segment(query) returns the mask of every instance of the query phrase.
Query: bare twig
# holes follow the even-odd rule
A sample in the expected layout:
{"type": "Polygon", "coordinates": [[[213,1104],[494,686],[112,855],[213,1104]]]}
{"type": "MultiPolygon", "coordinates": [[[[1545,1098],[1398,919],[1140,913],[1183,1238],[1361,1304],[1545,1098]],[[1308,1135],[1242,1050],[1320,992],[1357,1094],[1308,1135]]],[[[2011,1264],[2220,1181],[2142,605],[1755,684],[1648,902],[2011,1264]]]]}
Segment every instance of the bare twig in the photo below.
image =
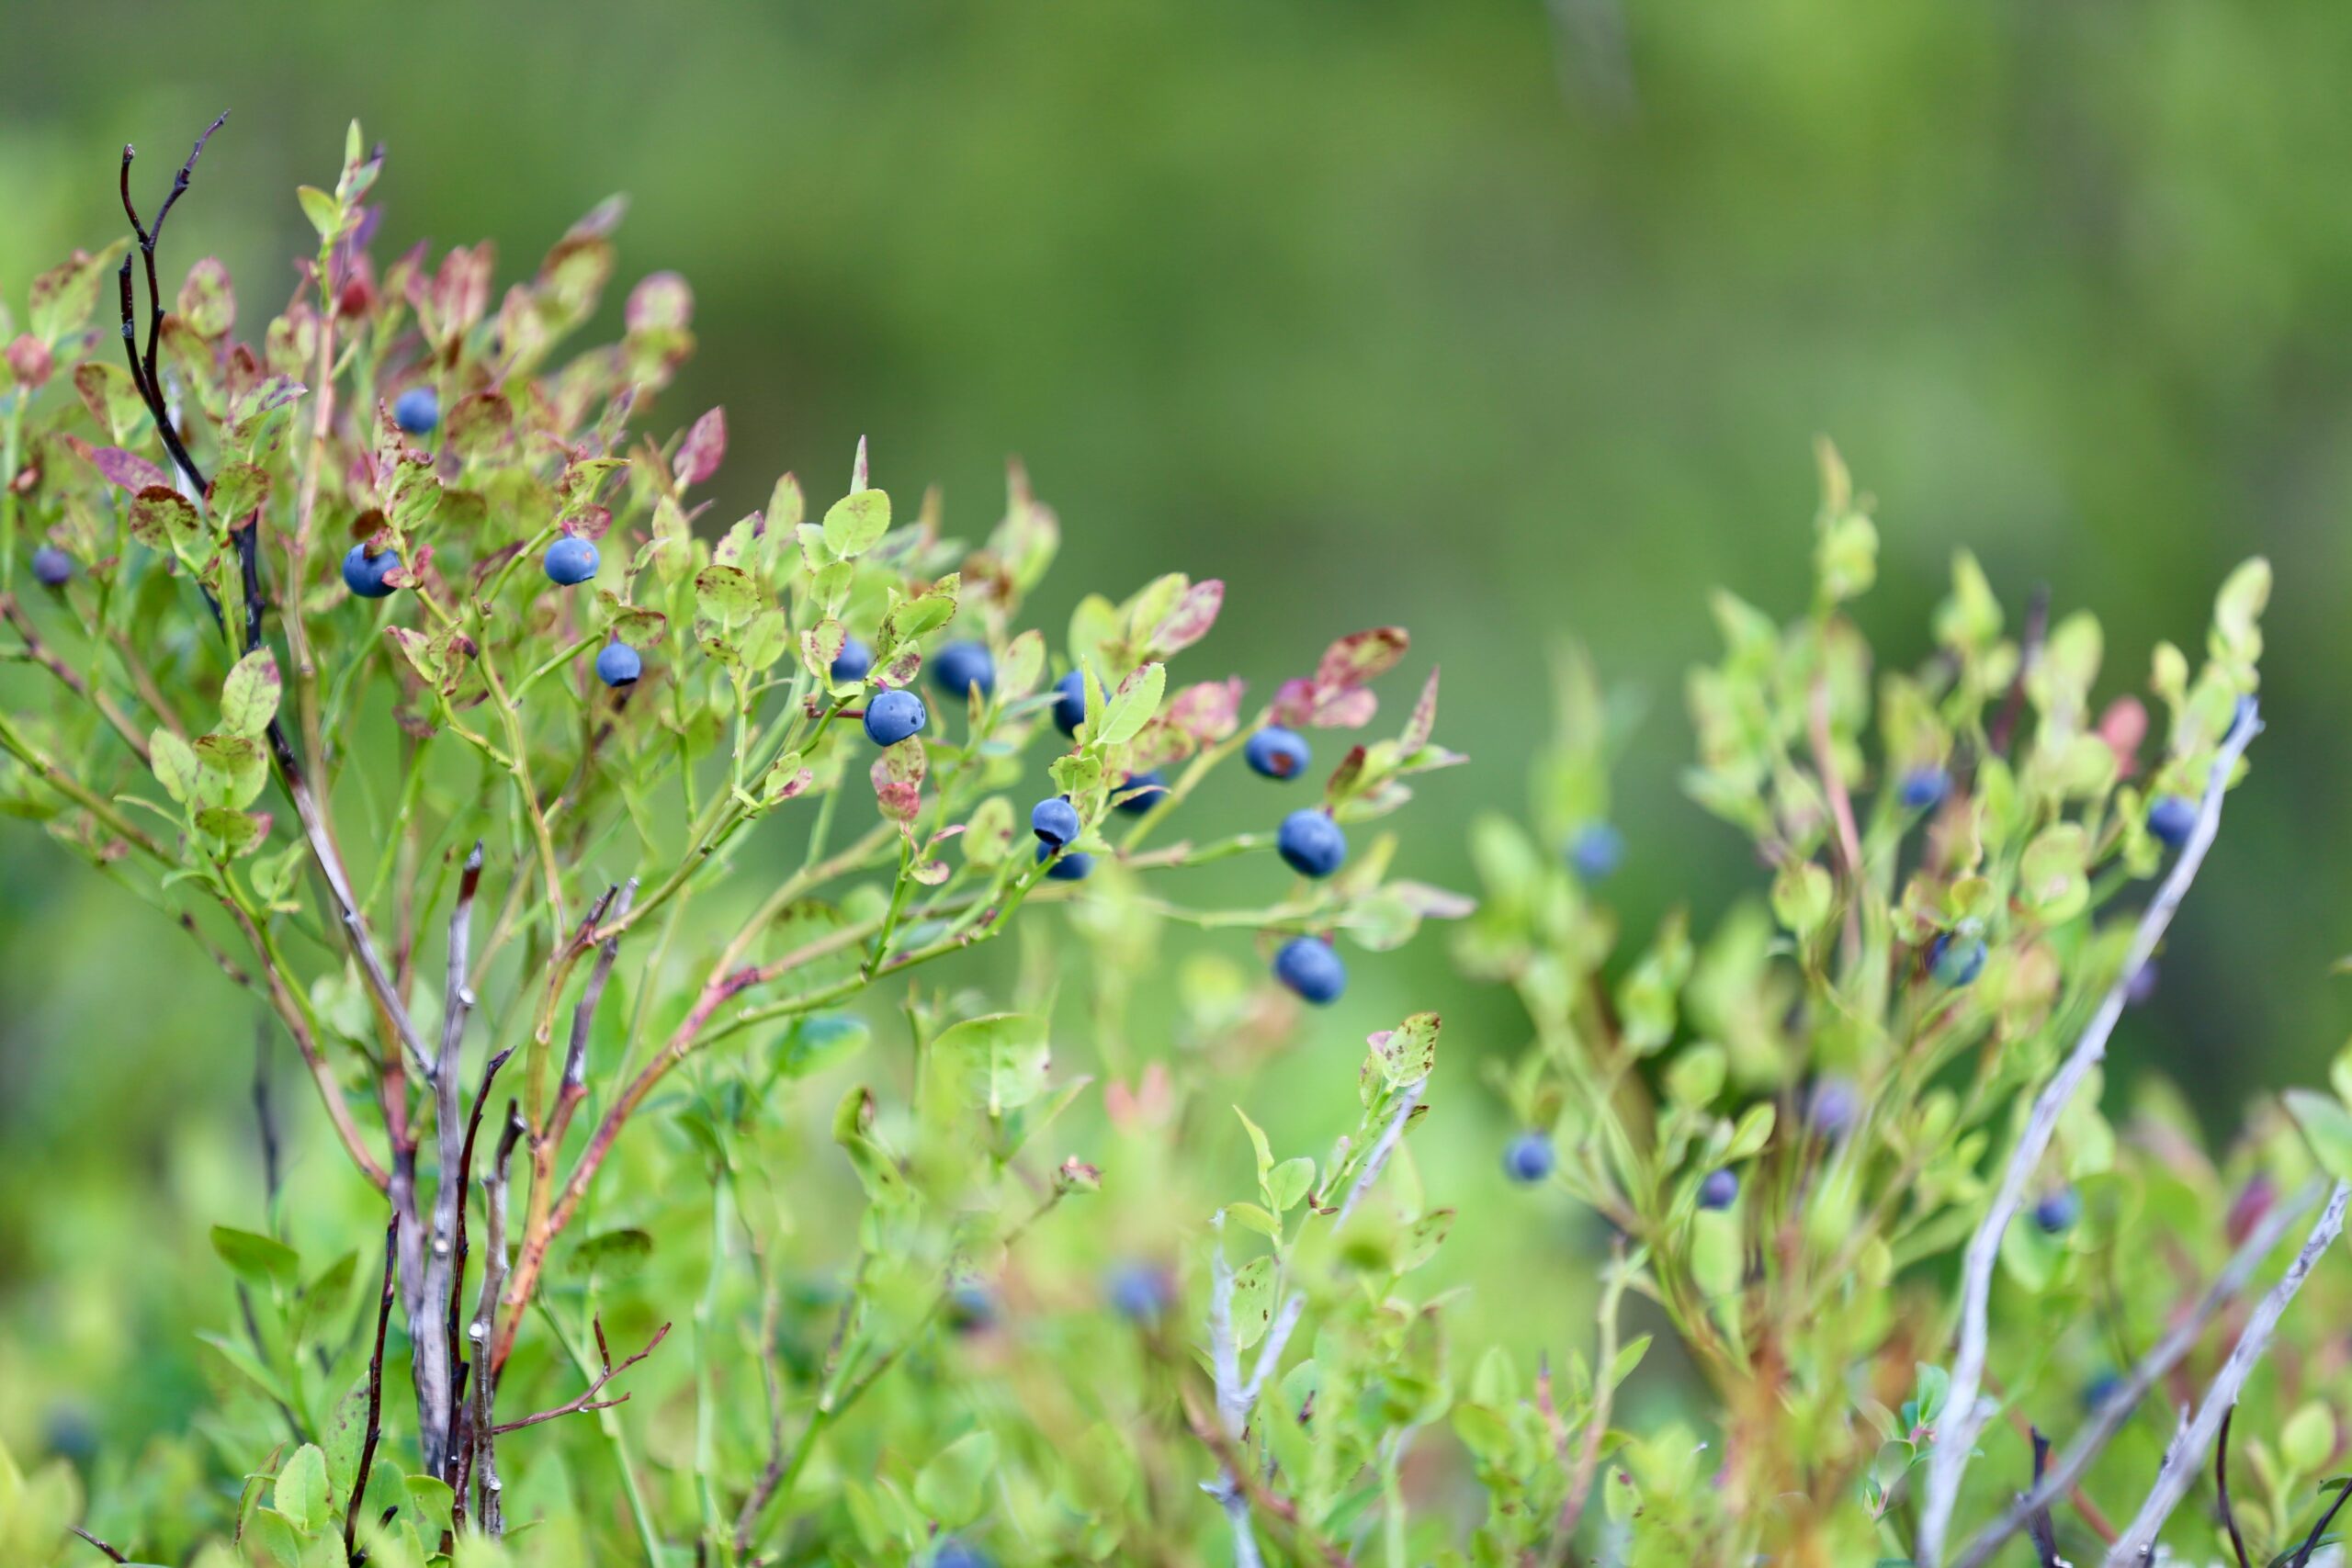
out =
{"type": "Polygon", "coordinates": [[[2347,1205],[2352,1203],[2352,1182],[2336,1181],[2326,1205],[2288,1271],[2255,1308],[2222,1369],[2208,1388],[2195,1416],[2167,1450],[2154,1483],[2142,1507],[2107,1558],[2108,1568],[2136,1568],[2151,1560],[2156,1536],[2202,1466],[2202,1454],[2214,1438],[2222,1416],[2233,1406],[2248,1377],[2266,1351],[2281,1317],[2315,1264],[2343,1231],[2347,1205]]]}
{"type": "Polygon", "coordinates": [[[2193,1308],[2121,1378],[2041,1482],[1971,1540],[1956,1560],[1955,1568],[1982,1568],[2039,1506],[2048,1506],[2075,1483],[2124,1424],[2143,1397],[2193,1350],[2212,1320],[2245,1290],[2266,1258],[2319,1201],[2323,1190],[2316,1179],[2267,1213],[2237,1249],[2193,1308]]]}
{"type": "MultiPolygon", "coordinates": [[[[2049,1509],[2046,1506],[2030,1513],[2028,1527],[2041,1568],[2068,1568],[2058,1553],[2054,1527],[2049,1509]]],[[[2033,1456],[2033,1479],[2038,1484],[2045,1474],[2051,1444],[2045,1435],[2036,1427],[2029,1429],[2033,1456]]]]}
{"type": "Polygon", "coordinates": [[[51,673],[77,697],[91,704],[117,732],[143,765],[152,765],[148,741],[106,692],[90,683],[45,644],[15,596],[0,592],[0,615],[16,630],[23,643],[26,655],[51,673]]]}
{"type": "Polygon", "coordinates": [[[355,1546],[356,1524],[365,1503],[369,1474],[380,1434],[383,1354],[395,1292],[396,1261],[398,1255],[398,1220],[388,1223],[385,1243],[385,1260],[375,1338],[369,1364],[368,1420],[352,1491],[346,1506],[344,1536],[345,1562],[356,1564],[358,1561],[355,1546]]]}
{"type": "Polygon", "coordinates": [[[462,1167],[467,1128],[461,1117],[458,1070],[463,1037],[473,998],[466,984],[472,910],[481,880],[483,851],[478,840],[465,863],[449,925],[444,1019],[439,1052],[423,1064],[435,1094],[438,1161],[430,1236],[418,1311],[412,1318],[413,1361],[419,1416],[419,1441],[426,1472],[448,1480],[454,1453],[450,1429],[457,1411],[457,1304],[465,1261],[458,1250],[466,1189],[462,1167]]]}
{"type": "Polygon", "coordinates": [[[2338,1486],[2336,1496],[2314,1523],[2287,1568],[2307,1568],[2322,1541],[2327,1528],[2352,1495],[2352,1481],[2340,1480],[2331,1483],[2338,1486]]]}
{"type": "Polygon", "coordinates": [[[1623,1238],[1613,1242],[1611,1264],[1599,1313],[1600,1331],[1599,1355],[1595,1364],[1594,1397],[1567,1492],[1562,1505],[1555,1532],[1553,1562],[1561,1566],[1569,1562],[1573,1536],[1589,1498],[1611,1412],[1613,1391],[1611,1375],[1619,1347],[1619,1310],[1628,1281],[1623,1238]]]}
{"type": "Polygon", "coordinates": [[[604,1409],[628,1402],[629,1395],[624,1393],[607,1400],[596,1397],[613,1379],[650,1356],[665,1338],[673,1325],[665,1323],[659,1327],[643,1348],[616,1364],[610,1361],[600,1320],[594,1325],[603,1369],[579,1395],[563,1404],[491,1427],[492,1436],[502,1436],[570,1415],[604,1409]]]}
{"type": "Polygon", "coordinates": [[[2251,1568],[2249,1556],[2235,1518],[2229,1491],[2227,1468],[2230,1429],[2234,1409],[2224,1412],[2217,1436],[2215,1452],[2215,1484],[2218,1512],[2232,1546],[2239,1568],[2251,1568]]]}
{"type": "Polygon", "coordinates": [[[2148,962],[2177,912],[2217,834],[2223,798],[2232,773],[2261,726],[2256,702],[2245,698],[2211,765],[2197,821],[2176,863],[2142,918],[2118,975],[2075,1046],[2034,1101],[2027,1125],[2007,1161],[1997,1190],[1964,1255],[1961,1322],[1945,1419],[1931,1452],[1915,1554],[1922,1568],[1939,1563],[1968,1459],[1987,1416],[1979,1406],[1987,1350],[1989,1294],[2001,1241],[2054,1134],[2059,1116],[2090,1073],[2103,1060],[2109,1036],[2124,1008],[2128,979],[2148,962]]]}
{"type": "Polygon", "coordinates": [[[103,1554],[114,1563],[126,1563],[130,1561],[124,1553],[102,1539],[78,1525],[69,1525],[69,1529],[73,1534],[103,1554]]]}
{"type": "MultiPolygon", "coordinates": [[[[469,1473],[479,1475],[475,1516],[480,1528],[493,1538],[503,1534],[503,1485],[496,1468],[494,1411],[497,1375],[488,1363],[487,1351],[492,1341],[507,1265],[506,1225],[509,1170],[514,1149],[526,1130],[517,1104],[510,1099],[504,1126],[488,1172],[482,1177],[485,1233],[483,1271],[473,1318],[468,1331],[475,1370],[470,1387],[471,1409],[465,1459],[457,1491],[462,1499],[469,1473]]],[[[479,1122],[480,1100],[474,1117],[479,1122]]]]}

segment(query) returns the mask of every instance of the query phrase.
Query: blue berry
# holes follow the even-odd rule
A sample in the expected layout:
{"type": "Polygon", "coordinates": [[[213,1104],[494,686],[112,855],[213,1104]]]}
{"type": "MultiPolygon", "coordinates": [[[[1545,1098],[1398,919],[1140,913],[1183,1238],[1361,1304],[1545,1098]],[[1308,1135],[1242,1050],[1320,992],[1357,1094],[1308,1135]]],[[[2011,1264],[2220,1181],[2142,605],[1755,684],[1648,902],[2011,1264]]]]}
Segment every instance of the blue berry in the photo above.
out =
{"type": "Polygon", "coordinates": [[[992,657],[986,646],[974,640],[948,643],[938,649],[932,661],[932,674],[936,684],[944,691],[961,700],[971,688],[977,688],[983,699],[992,694],[996,678],[992,657]]]}
{"type": "Polygon", "coordinates": [[[1344,964],[1329,942],[1319,937],[1300,936],[1284,944],[1276,954],[1272,969],[1278,980],[1302,998],[1314,1005],[1327,1005],[1336,1000],[1344,990],[1347,976],[1344,964]]]}
{"type": "Polygon", "coordinates": [[[1244,758],[1248,767],[1263,777],[1286,781],[1300,775],[1310,766],[1311,751],[1306,739],[1287,728],[1270,726],[1252,734],[1245,744],[1244,758]]]}
{"type": "Polygon", "coordinates": [[[870,646],[855,637],[847,637],[841,650],[830,665],[830,677],[836,683],[844,683],[864,681],[873,667],[874,654],[870,646]]]}
{"type": "Polygon", "coordinates": [[[1143,815],[1157,807],[1169,792],[1163,773],[1157,769],[1126,775],[1115,794],[1114,807],[1128,815],[1143,815]]]}
{"type": "Polygon", "coordinates": [[[2145,1004],[2154,996],[2159,976],[2156,964],[2150,960],[2134,971],[2125,985],[2125,1001],[2128,1006],[2138,1007],[2145,1004]]]}
{"type": "Polygon", "coordinates": [[[1898,800],[1905,809],[1916,812],[1930,810],[1942,803],[1949,792],[1951,780],[1947,772],[1942,766],[1930,764],[1914,768],[1903,776],[1898,788],[1898,800]]]}
{"type": "Polygon", "coordinates": [[[1148,1325],[1157,1324],[1171,1304],[1173,1292],[1166,1273],[1152,1264],[1131,1260],[1115,1265],[1105,1276],[1103,1286],[1105,1298],[1114,1310],[1132,1322],[1148,1325]]]}
{"type": "Polygon", "coordinates": [[[967,1281],[952,1288],[944,1310],[950,1327],[959,1334],[977,1333],[991,1327],[997,1319],[997,1306],[994,1297],[984,1284],[967,1281]]]}
{"type": "Polygon", "coordinates": [[[1736,1198],[1739,1189],[1738,1177],[1730,1168],[1718,1168],[1707,1176],[1701,1184],[1698,1195],[1698,1205],[1702,1210],[1719,1211],[1728,1209],[1736,1198]]]}
{"type": "Polygon", "coordinates": [[[1042,842],[1037,845],[1036,858],[1041,863],[1051,862],[1046,874],[1050,880],[1066,881],[1081,881],[1090,876],[1094,856],[1086,852],[1058,849],[1042,842]]]}
{"type": "Polygon", "coordinates": [[[601,650],[595,661],[595,673],[605,685],[616,689],[634,684],[642,675],[642,660],[638,650],[625,643],[612,642],[601,650]]]}
{"type": "Polygon", "coordinates": [[[865,732],[875,744],[885,747],[895,745],[916,734],[927,725],[928,712],[922,699],[908,690],[889,690],[877,693],[866,706],[864,720],[865,732]]]}
{"type": "Polygon", "coordinates": [[[994,1560],[976,1547],[969,1546],[951,1537],[942,1542],[932,1559],[932,1568],[995,1568],[994,1560]]]}
{"type": "Polygon", "coordinates": [[[2096,1414],[2124,1392],[2124,1379],[2110,1371],[2098,1373],[2085,1385],[2080,1397],[2082,1407],[2086,1414],[2096,1414]]]}
{"type": "Polygon", "coordinates": [[[1928,949],[1928,961],[1931,975],[1939,984],[1948,988],[1958,988],[1973,983],[1981,974],[1987,959],[1987,947],[1982,938],[1958,931],[1939,933],[1928,949]]]}
{"type": "Polygon", "coordinates": [[[1522,1184],[1532,1184],[1542,1181],[1551,1174],[1555,1166],[1555,1155],[1550,1140],[1539,1132],[1529,1132],[1517,1136],[1506,1148],[1504,1162],[1505,1172],[1513,1181],[1522,1184]]]}
{"type": "Polygon", "coordinates": [[[1807,1119],[1815,1132],[1833,1137],[1844,1133],[1853,1122],[1859,1107],[1856,1089],[1850,1080],[1838,1077],[1826,1077],[1816,1080],[1808,1096],[1807,1119]]]}
{"type": "Polygon", "coordinates": [[[65,551],[53,546],[44,546],[34,552],[30,564],[33,577],[42,586],[52,589],[62,588],[71,578],[74,564],[72,557],[65,551]]]}
{"type": "Polygon", "coordinates": [[[1054,688],[1053,718],[1057,728],[1066,736],[1073,737],[1085,717],[1087,698],[1084,677],[1080,671],[1074,671],[1063,676],[1054,688]]]}
{"type": "Polygon", "coordinates": [[[571,586],[589,581],[596,575],[600,562],[599,550],[594,542],[579,536],[562,535],[549,545],[542,565],[548,579],[560,586],[571,586]]]}
{"type": "Polygon", "coordinates": [[[2164,795],[2152,802],[2147,814],[2147,827],[2150,833],[2168,848],[2178,849],[2186,843],[2197,821],[2198,808],[2195,803],[2182,795],[2164,795]]]}
{"type": "Polygon", "coordinates": [[[379,599],[390,596],[395,588],[385,580],[389,573],[401,565],[398,551],[387,549],[372,556],[368,555],[366,542],[354,546],[345,558],[342,569],[343,579],[352,593],[361,598],[379,599]]]}
{"type": "Polygon", "coordinates": [[[1315,879],[1329,876],[1343,863],[1347,851],[1344,832],[1328,812],[1319,808],[1308,807],[1296,810],[1284,818],[1277,833],[1276,847],[1281,858],[1299,874],[1315,879]]]}
{"type": "Polygon", "coordinates": [[[1574,836],[1569,848],[1569,860],[1577,875],[1587,882],[1598,882],[1610,876],[1622,864],[1625,847],[1622,833],[1608,822],[1596,822],[1585,826],[1574,836]]]}
{"type": "Polygon", "coordinates": [[[1060,849],[1074,841],[1082,830],[1082,823],[1078,812],[1066,796],[1058,795],[1041,800],[1032,810],[1032,829],[1043,845],[1050,849],[1060,849]]]}
{"type": "Polygon", "coordinates": [[[396,424],[404,433],[413,435],[424,435],[436,429],[439,418],[438,396],[432,387],[419,385],[403,391],[395,401],[393,414],[396,424]]]}
{"type": "Polygon", "coordinates": [[[2035,1224],[2046,1234],[2055,1235],[2072,1228],[2080,1216],[2081,1205],[2078,1194],[2070,1187],[2045,1197],[2037,1203],[2032,1213],[2035,1224]]]}

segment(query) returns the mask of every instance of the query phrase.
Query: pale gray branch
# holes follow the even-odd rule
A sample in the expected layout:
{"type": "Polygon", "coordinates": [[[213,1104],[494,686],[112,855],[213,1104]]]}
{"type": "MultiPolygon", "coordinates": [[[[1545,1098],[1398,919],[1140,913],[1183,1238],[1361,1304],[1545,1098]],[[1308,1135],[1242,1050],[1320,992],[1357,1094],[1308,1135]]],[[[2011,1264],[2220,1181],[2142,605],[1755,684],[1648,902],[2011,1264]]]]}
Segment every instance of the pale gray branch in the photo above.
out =
{"type": "Polygon", "coordinates": [[[2127,1372],[2036,1485],[2018,1498],[2011,1507],[1971,1540],[1956,1560],[1955,1568],[1980,1568],[2037,1513],[2057,1502],[2075,1485],[2148,1392],[2193,1349],[2219,1310],[2244,1292],[2266,1258],[2321,1198],[2324,1186],[2316,1178],[2265,1216],[2238,1248],[2188,1315],[2175,1324],[2160,1341],[2127,1372]]]}
{"type": "Polygon", "coordinates": [[[2225,1364],[2209,1387],[2193,1417],[2167,1450],[2155,1482],[2142,1507],[2108,1554],[2107,1568],[2137,1568],[2150,1560],[2158,1533],[2199,1472],[2225,1413],[2234,1405],[2248,1377],[2266,1352],[2283,1314],[2315,1264],[2343,1231],[2347,1205],[2352,1203],[2352,1183],[2336,1181],[2324,1211],[2288,1271],[2256,1306],[2225,1364]]]}
{"type": "Polygon", "coordinates": [[[2060,1114],[2104,1056],[2109,1040],[2125,1005],[2127,982],[2153,955],[2216,837],[2223,797],[2236,764],[2261,727],[2255,701],[2246,698],[2213,761],[2194,828],[2151,904],[2143,913],[2119,974],[2072,1050],[2034,1101],[2027,1125],[2008,1159],[1990,1207],[1964,1254],[1960,1332],[1945,1415],[1930,1456],[1915,1553],[1920,1568],[1935,1568],[1940,1561],[1969,1456],[1990,1412],[1979,1407],[1987,1350],[1989,1295],[2003,1235],[2021,1206],[2026,1188],[2050,1145],[2060,1114]]]}

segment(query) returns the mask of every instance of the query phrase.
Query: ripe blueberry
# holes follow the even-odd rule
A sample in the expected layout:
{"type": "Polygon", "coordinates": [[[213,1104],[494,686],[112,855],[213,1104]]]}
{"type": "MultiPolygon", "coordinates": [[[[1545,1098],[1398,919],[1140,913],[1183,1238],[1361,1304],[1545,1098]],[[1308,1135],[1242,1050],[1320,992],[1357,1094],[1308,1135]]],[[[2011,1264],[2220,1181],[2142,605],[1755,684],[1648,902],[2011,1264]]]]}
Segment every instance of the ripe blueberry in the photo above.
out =
{"type": "Polygon", "coordinates": [[[864,726],[868,738],[876,745],[887,747],[899,743],[925,728],[929,715],[922,699],[908,690],[889,690],[877,693],[865,709],[864,726]]]}
{"type": "Polygon", "coordinates": [[[2075,1190],[2069,1187],[2043,1198],[2036,1205],[2032,1213],[2035,1224],[2045,1234],[2055,1235],[2071,1229],[2079,1218],[2081,1207],[2080,1199],[2075,1190]]]}
{"type": "Polygon", "coordinates": [[[1912,769],[1902,776],[1898,789],[1898,800],[1905,809],[1917,812],[1929,810],[1941,804],[1950,790],[1950,778],[1946,770],[1939,765],[1928,764],[1912,769]]]}
{"type": "Polygon", "coordinates": [[[1624,842],[1622,833],[1608,822],[1595,822],[1583,827],[1573,838],[1569,849],[1569,860],[1577,875],[1588,882],[1598,882],[1611,875],[1622,863],[1624,853],[1624,842]]]}
{"type": "Polygon", "coordinates": [[[1823,1135],[1834,1137],[1843,1133],[1851,1125],[1858,1109],[1858,1098],[1855,1087],[1849,1079],[1838,1077],[1825,1077],[1815,1081],[1808,1097],[1807,1118],[1813,1128],[1823,1135]]]}
{"type": "Polygon", "coordinates": [[[1701,1184],[1698,1195],[1698,1205],[1702,1210],[1719,1211],[1728,1209],[1737,1196],[1739,1185],[1736,1174],[1729,1168],[1718,1168],[1707,1176],[1701,1184]]]}
{"type": "Polygon", "coordinates": [[[1307,742],[1293,729],[1272,725],[1252,734],[1244,746],[1245,763],[1255,773],[1271,779],[1286,780],[1300,776],[1310,765],[1311,754],[1307,742]]]}
{"type": "Polygon", "coordinates": [[[379,599],[390,596],[396,590],[385,580],[390,572],[401,565],[398,551],[386,549],[370,557],[365,541],[354,546],[345,558],[342,569],[343,579],[352,593],[361,598],[379,599]]]}
{"type": "Polygon", "coordinates": [[[411,388],[401,393],[395,402],[393,412],[395,423],[401,431],[412,435],[423,435],[430,433],[437,426],[439,416],[437,394],[432,387],[420,385],[411,388]]]}
{"type": "Polygon", "coordinates": [[[1939,933],[1928,948],[1928,967],[1934,979],[1946,988],[1958,988],[1973,983],[1982,972],[1987,958],[1987,946],[1981,938],[1962,931],[1939,933]]]}
{"type": "Polygon", "coordinates": [[[1074,671],[1062,677],[1054,686],[1053,717],[1056,727],[1066,736],[1072,737],[1086,716],[1086,695],[1084,677],[1080,671],[1074,671]]]}
{"type": "Polygon", "coordinates": [[[2147,815],[2147,827],[2150,833],[2168,848],[2177,849],[2186,843],[2197,821],[2198,810],[2196,804],[2184,795],[2164,795],[2150,804],[2147,815]]]}
{"type": "Polygon", "coordinates": [[[1075,840],[1082,829],[1082,822],[1078,812],[1066,796],[1057,795],[1042,800],[1032,810],[1032,829],[1044,846],[1057,851],[1075,840]]]}
{"type": "Polygon", "coordinates": [[[2096,1375],[2083,1388],[2080,1398],[2082,1407],[2086,1414],[2095,1414],[2121,1394],[2124,1389],[2124,1380],[2110,1370],[2096,1375]]]}
{"type": "Polygon", "coordinates": [[[66,551],[52,546],[44,546],[34,552],[30,564],[33,577],[42,586],[52,589],[62,588],[72,576],[74,563],[72,557],[66,551]]]}
{"type": "Polygon", "coordinates": [[[1340,868],[1348,852],[1343,831],[1329,813],[1319,808],[1306,807],[1285,817],[1277,833],[1276,848],[1283,860],[1300,874],[1315,878],[1326,877],[1340,868]]]}
{"type": "Polygon", "coordinates": [[[1128,815],[1143,815],[1157,807],[1169,793],[1164,775],[1157,769],[1139,773],[1128,773],[1115,792],[1114,807],[1128,815]]]}
{"type": "Polygon", "coordinates": [[[596,575],[600,562],[599,551],[594,542],[579,536],[562,535],[551,543],[545,555],[543,564],[546,575],[559,586],[571,586],[589,581],[596,575]]]}
{"type": "Polygon", "coordinates": [[[1329,942],[1319,937],[1300,936],[1284,944],[1276,953],[1272,969],[1277,978],[1303,999],[1314,1005],[1327,1005],[1336,1000],[1346,987],[1346,966],[1329,942]]]}
{"type": "Polygon", "coordinates": [[[1103,1288],[1106,1300],[1116,1313],[1133,1322],[1148,1325],[1156,1324],[1171,1304],[1172,1287],[1165,1272],[1155,1265],[1129,1259],[1114,1266],[1104,1277],[1103,1288]]]}
{"type": "Polygon", "coordinates": [[[1046,874],[1050,880],[1066,881],[1081,881],[1090,876],[1094,857],[1087,852],[1060,849],[1042,842],[1037,845],[1036,857],[1040,863],[1051,862],[1046,874]]]}
{"type": "Polygon", "coordinates": [[[959,641],[944,645],[933,657],[931,667],[933,680],[942,690],[960,699],[975,686],[984,699],[993,693],[995,675],[992,657],[985,645],[975,641],[959,641]]]}
{"type": "Polygon", "coordinates": [[[979,1549],[969,1546],[952,1537],[941,1542],[932,1560],[932,1568],[995,1568],[994,1560],[979,1549]]]}
{"type": "Polygon", "coordinates": [[[863,682],[872,668],[874,660],[873,650],[869,645],[854,637],[847,637],[841,650],[830,666],[830,678],[837,683],[863,682]]]}
{"type": "Polygon", "coordinates": [[[1542,1181],[1555,1169],[1555,1155],[1549,1139],[1542,1133],[1531,1131],[1519,1135],[1507,1146],[1504,1161],[1505,1171],[1510,1179],[1521,1184],[1532,1184],[1542,1181]]]}
{"type": "Polygon", "coordinates": [[[997,1317],[997,1305],[993,1295],[985,1285],[971,1280],[956,1285],[950,1292],[944,1307],[948,1325],[958,1334],[978,1333],[993,1326],[997,1317]]]}
{"type": "Polygon", "coordinates": [[[638,650],[625,643],[608,643],[599,653],[595,662],[595,671],[601,681],[609,687],[618,689],[635,683],[642,675],[642,660],[638,650]]]}

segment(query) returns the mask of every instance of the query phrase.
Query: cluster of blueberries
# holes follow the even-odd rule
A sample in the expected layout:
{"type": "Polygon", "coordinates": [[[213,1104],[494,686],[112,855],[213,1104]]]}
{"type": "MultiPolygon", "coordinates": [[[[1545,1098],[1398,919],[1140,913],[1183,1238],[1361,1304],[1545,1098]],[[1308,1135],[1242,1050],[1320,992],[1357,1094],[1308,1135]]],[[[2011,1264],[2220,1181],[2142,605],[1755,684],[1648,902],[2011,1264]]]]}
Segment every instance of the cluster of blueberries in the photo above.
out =
{"type": "MultiPolygon", "coordinates": [[[[1286,816],[1276,833],[1276,851],[1294,870],[1311,878],[1328,877],[1340,868],[1348,853],[1344,832],[1327,810],[1306,807],[1286,816]]],[[[1273,968],[1278,979],[1307,1002],[1324,1006],[1339,998],[1346,984],[1346,967],[1329,940],[1305,934],[1287,942],[1276,953],[1273,968]]],[[[1071,847],[1084,829],[1080,816],[1068,797],[1055,795],[1034,807],[1030,823],[1037,842],[1036,856],[1051,880],[1083,881],[1093,870],[1093,856],[1071,847]]],[[[934,682],[953,697],[992,694],[996,675],[989,649],[978,641],[955,641],[941,648],[929,662],[934,682]]],[[[1243,746],[1245,764],[1262,777],[1285,782],[1306,773],[1312,758],[1306,739],[1285,727],[1268,726],[1253,733],[1243,746]]],[[[928,726],[928,710],[922,699],[911,691],[894,689],[878,693],[868,702],[863,723],[869,740],[887,748],[905,740],[928,726]]],[[[1114,808],[1123,813],[1140,816],[1154,808],[1170,789],[1164,774],[1157,769],[1126,776],[1114,795],[1114,808]]],[[[1087,694],[1083,674],[1071,671],[1053,687],[1051,716],[1063,734],[1073,737],[1085,717],[1087,694]]],[[[872,649],[852,637],[830,670],[836,682],[862,681],[873,667],[872,649]]]]}

